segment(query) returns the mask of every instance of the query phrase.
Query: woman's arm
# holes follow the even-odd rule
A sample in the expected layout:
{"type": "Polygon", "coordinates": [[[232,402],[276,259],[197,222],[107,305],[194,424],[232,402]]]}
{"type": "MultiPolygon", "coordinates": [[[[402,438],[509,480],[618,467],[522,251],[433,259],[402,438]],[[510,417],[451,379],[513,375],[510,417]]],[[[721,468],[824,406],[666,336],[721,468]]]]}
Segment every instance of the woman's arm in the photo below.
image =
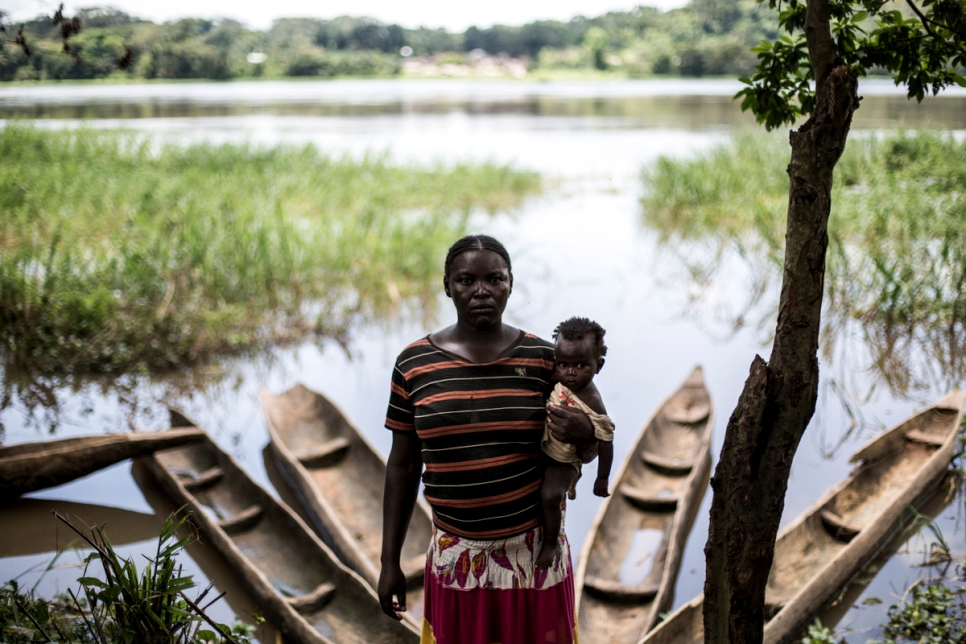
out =
{"type": "Polygon", "coordinates": [[[582,462],[590,462],[597,456],[597,441],[592,423],[585,413],[574,407],[563,405],[548,405],[548,421],[552,433],[558,440],[575,445],[582,462]]]}
{"type": "Polygon", "coordinates": [[[381,560],[382,565],[377,588],[377,592],[383,612],[397,620],[401,619],[397,611],[406,611],[406,579],[399,563],[403,544],[417,499],[419,482],[422,471],[421,442],[414,432],[394,432],[392,446],[387,466],[384,496],[382,553],[381,560]],[[398,601],[393,601],[394,594],[398,601]]]}

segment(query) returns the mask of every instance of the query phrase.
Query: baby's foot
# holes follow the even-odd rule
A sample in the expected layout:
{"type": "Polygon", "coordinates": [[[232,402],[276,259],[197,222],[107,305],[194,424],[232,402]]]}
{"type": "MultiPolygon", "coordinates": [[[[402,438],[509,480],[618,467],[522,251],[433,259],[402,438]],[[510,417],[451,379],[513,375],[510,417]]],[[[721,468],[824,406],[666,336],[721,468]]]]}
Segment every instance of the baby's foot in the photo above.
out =
{"type": "Polygon", "coordinates": [[[545,541],[542,546],[537,556],[535,565],[539,569],[545,570],[550,567],[556,554],[557,544],[545,541]]]}

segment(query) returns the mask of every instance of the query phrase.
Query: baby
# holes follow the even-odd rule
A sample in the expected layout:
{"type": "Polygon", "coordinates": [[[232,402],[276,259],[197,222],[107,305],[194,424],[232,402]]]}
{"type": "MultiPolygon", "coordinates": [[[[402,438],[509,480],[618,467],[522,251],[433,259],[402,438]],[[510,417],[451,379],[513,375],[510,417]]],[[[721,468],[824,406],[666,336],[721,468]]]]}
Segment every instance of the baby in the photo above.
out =
{"type": "MultiPolygon", "coordinates": [[[[605,330],[598,324],[586,318],[573,317],[560,324],[553,333],[555,344],[555,378],[557,382],[549,399],[550,404],[575,406],[586,413],[594,427],[598,445],[599,465],[593,493],[601,497],[608,497],[608,481],[613,459],[613,439],[614,423],[607,415],[601,398],[593,379],[603,366],[607,349],[603,341],[605,330]]],[[[562,504],[565,493],[574,499],[574,486],[580,475],[582,462],[574,446],[553,438],[547,423],[541,445],[543,451],[552,459],[547,467],[541,488],[541,496],[544,518],[544,541],[536,561],[537,568],[546,569],[552,562],[557,550],[562,516],[562,504]]]]}

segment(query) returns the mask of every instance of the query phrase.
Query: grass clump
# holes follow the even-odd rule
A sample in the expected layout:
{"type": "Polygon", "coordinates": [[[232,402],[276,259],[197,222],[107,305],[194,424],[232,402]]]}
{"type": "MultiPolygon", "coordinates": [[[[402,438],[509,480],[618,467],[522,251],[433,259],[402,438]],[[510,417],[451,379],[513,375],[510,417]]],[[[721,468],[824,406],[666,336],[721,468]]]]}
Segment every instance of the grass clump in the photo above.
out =
{"type": "MultiPolygon", "coordinates": [[[[966,275],[966,164],[966,143],[949,135],[930,131],[903,132],[852,138],[835,170],[826,275],[826,339],[830,342],[850,319],[860,321],[875,355],[876,367],[895,391],[917,386],[921,378],[909,372],[909,354],[925,350],[958,380],[966,376],[966,275]]],[[[788,192],[787,167],[790,151],[785,138],[743,131],[730,141],[690,160],[661,159],[643,171],[643,217],[646,225],[657,230],[663,240],[700,246],[703,250],[683,259],[692,276],[709,282],[723,256],[735,250],[751,264],[758,283],[752,292],[758,298],[781,277],[788,192]]]]}
{"type": "Polygon", "coordinates": [[[12,363],[47,372],[168,368],[208,355],[316,334],[341,338],[352,324],[402,309],[421,313],[436,293],[442,253],[463,230],[470,212],[509,210],[540,188],[539,176],[492,163],[401,167],[378,155],[357,160],[327,156],[312,146],[173,145],[118,132],[48,131],[10,123],[0,130],[0,343],[12,363]]]}
{"type": "Polygon", "coordinates": [[[84,573],[78,580],[79,592],[72,591],[52,601],[35,598],[32,592],[23,592],[14,580],[0,587],[0,631],[4,643],[55,642],[106,644],[248,644],[255,629],[249,625],[239,622],[233,627],[213,622],[200,606],[211,587],[204,590],[194,601],[184,593],[195,586],[193,578],[183,575],[177,558],[191,537],[178,538],[177,533],[187,519],[173,515],[165,522],[158,540],[155,556],[139,571],[132,559],[122,559],[114,550],[103,529],[94,528],[89,537],[58,514],[59,519],[78,534],[93,551],[87,558],[84,573]],[[104,580],[87,574],[90,563],[101,564],[104,580]]]}

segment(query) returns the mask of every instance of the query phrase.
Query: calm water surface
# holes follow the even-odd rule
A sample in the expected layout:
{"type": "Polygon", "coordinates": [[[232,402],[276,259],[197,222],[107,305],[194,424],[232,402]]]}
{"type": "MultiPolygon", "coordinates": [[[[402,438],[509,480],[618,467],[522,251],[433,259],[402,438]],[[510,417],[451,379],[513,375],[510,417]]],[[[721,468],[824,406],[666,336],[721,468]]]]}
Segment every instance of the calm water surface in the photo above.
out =
{"type": "MultiPolygon", "coordinates": [[[[660,155],[690,156],[726,138],[733,129],[754,124],[729,98],[741,87],[732,81],[662,81],[559,84],[443,81],[347,81],[19,87],[0,88],[0,118],[34,119],[42,126],[124,128],[173,141],[250,141],[258,144],[313,143],[331,154],[384,154],[403,162],[494,160],[541,172],[547,177],[547,191],[513,212],[475,218],[472,229],[502,238],[514,259],[515,288],[506,314],[509,322],[548,338],[556,323],[574,314],[593,317],[607,329],[608,361],[597,381],[617,426],[615,449],[621,459],[652,411],[700,363],[717,409],[713,453],[719,452],[724,430],[755,352],[767,354],[773,319],[768,309],[755,312],[764,323],[734,330],[705,312],[748,298],[749,270],[738,257],[725,257],[710,291],[695,310],[687,280],[676,258],[702,249],[661,247],[657,233],[641,226],[639,169],[660,155]]],[[[380,451],[388,453],[391,435],[383,426],[392,361],[405,344],[435,328],[391,321],[356,331],[347,351],[334,343],[308,343],[245,359],[231,359],[172,374],[37,382],[21,375],[5,374],[1,442],[8,444],[77,435],[165,427],[165,403],[185,408],[262,484],[287,499],[263,453],[268,438],[257,400],[259,386],[278,393],[300,381],[336,402],[380,451]]],[[[141,490],[127,462],[70,484],[29,495],[29,499],[0,513],[0,579],[19,577],[47,596],[71,586],[81,556],[68,551],[45,576],[40,572],[68,537],[50,516],[51,500],[74,502],[70,512],[92,524],[107,522],[109,534],[122,533],[125,553],[153,551],[153,538],[171,506],[159,495],[141,490]]],[[[844,333],[833,360],[823,360],[821,399],[793,466],[783,525],[849,472],[848,456],[881,427],[890,426],[942,394],[949,382],[940,377],[916,392],[890,392],[873,369],[859,333],[844,333]]],[[[865,130],[928,127],[966,131],[966,91],[914,104],[886,83],[865,82],[854,128],[865,130]]],[[[839,626],[853,628],[856,643],[874,635],[887,607],[918,575],[925,537],[914,537],[906,549],[886,563],[867,589],[849,595],[839,626]],[[869,595],[883,599],[884,606],[864,606],[869,595]]],[[[211,579],[230,595],[213,613],[222,621],[257,611],[216,556],[199,544],[190,549],[185,565],[200,580],[211,579]]],[[[676,607],[702,590],[709,493],[689,539],[676,591],[676,607]]],[[[565,526],[577,554],[600,501],[591,492],[593,477],[583,477],[565,526]]],[[[958,552],[963,550],[962,500],[935,506],[941,528],[958,552]]],[[[437,327],[453,322],[449,302],[441,297],[437,327]]]]}

